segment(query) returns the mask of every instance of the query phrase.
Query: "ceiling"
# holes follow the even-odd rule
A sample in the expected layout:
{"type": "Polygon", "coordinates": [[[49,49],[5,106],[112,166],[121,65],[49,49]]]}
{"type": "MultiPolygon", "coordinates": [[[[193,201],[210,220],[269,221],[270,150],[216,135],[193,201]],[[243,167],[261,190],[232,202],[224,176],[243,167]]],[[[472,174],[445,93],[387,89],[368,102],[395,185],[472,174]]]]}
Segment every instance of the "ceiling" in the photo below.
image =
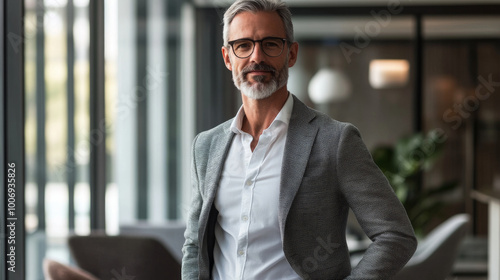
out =
{"type": "MultiPolygon", "coordinates": [[[[284,0],[290,7],[312,7],[323,6],[321,7],[330,6],[385,6],[390,3],[394,3],[403,5],[465,5],[496,4],[500,4],[500,0],[388,0],[318,0],[284,0]]],[[[195,5],[199,6],[212,7],[216,6],[219,7],[226,7],[235,1],[233,0],[194,0],[195,5]]]]}
{"type": "MultiPolygon", "coordinates": [[[[310,39],[333,38],[341,39],[348,38],[352,38],[361,32],[366,33],[366,28],[370,28],[373,24],[377,25],[379,29],[375,30],[377,39],[410,39],[414,37],[415,21],[412,16],[404,15],[400,16],[393,16],[385,26],[377,23],[373,17],[345,16],[339,17],[296,17],[293,19],[294,25],[294,34],[297,39],[310,39]]],[[[500,38],[500,17],[488,16],[423,16],[422,29],[424,38],[429,39],[438,39],[487,38],[500,38]]]]}

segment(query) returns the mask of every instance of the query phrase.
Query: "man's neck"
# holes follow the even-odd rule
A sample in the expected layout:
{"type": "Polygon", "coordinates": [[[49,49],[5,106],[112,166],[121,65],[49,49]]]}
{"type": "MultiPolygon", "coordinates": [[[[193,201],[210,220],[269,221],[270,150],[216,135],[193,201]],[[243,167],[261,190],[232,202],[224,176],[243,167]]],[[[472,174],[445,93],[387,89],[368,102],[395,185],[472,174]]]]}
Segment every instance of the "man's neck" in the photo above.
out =
{"type": "Polygon", "coordinates": [[[284,105],[288,97],[288,92],[286,86],[284,86],[267,98],[258,100],[249,98],[242,94],[243,105],[245,116],[242,126],[243,131],[250,134],[253,138],[251,146],[252,150],[254,149],[258,142],[259,137],[265,129],[269,127],[284,105]]]}

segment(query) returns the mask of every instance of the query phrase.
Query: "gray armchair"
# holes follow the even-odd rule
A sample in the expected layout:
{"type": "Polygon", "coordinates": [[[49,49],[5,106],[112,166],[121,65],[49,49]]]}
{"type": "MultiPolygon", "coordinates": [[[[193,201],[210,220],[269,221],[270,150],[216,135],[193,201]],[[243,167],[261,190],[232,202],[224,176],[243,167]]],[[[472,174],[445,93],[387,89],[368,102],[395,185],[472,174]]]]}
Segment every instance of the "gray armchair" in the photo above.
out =
{"type": "Polygon", "coordinates": [[[186,227],[184,222],[174,221],[170,221],[160,224],[153,224],[146,222],[139,222],[132,224],[124,224],[120,225],[120,234],[130,236],[145,236],[154,238],[161,242],[177,261],[180,266],[182,259],[182,248],[185,240],[184,237],[184,232],[186,227]]]}
{"type": "Polygon", "coordinates": [[[68,241],[71,253],[79,267],[100,279],[181,279],[181,266],[177,261],[163,245],[156,239],[149,237],[115,236],[94,235],[88,236],[71,236],[68,241]]]}
{"type": "Polygon", "coordinates": [[[420,242],[414,255],[402,270],[396,276],[393,280],[442,280],[447,278],[450,274],[457,255],[459,246],[466,234],[467,228],[470,218],[468,214],[459,214],[450,218],[436,228],[422,240],[420,242]]]}

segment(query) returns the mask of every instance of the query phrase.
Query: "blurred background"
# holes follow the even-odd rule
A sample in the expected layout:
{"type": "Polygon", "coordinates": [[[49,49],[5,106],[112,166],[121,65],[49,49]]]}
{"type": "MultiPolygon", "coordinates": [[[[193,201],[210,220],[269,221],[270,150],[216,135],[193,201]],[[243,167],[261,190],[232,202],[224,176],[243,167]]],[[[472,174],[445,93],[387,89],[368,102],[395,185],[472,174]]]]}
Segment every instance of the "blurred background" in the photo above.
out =
{"type": "MultiPolygon", "coordinates": [[[[124,228],[143,228],[183,222],[190,202],[190,144],[195,135],[234,116],[242,101],[221,58],[223,12],[233,1],[189,0],[24,0],[24,105],[26,280],[43,279],[41,262],[46,257],[65,263],[72,262],[66,239],[72,235],[87,235],[96,230],[115,236],[124,228]]],[[[338,120],[352,123],[360,129],[363,139],[407,208],[417,232],[423,237],[454,214],[465,213],[471,217],[465,244],[467,253],[454,268],[454,276],[487,278],[488,203],[475,198],[476,191],[500,189],[500,18],[500,1],[474,1],[422,0],[404,1],[290,0],[296,39],[299,43],[299,59],[290,71],[289,90],[308,105],[338,120]]]]}

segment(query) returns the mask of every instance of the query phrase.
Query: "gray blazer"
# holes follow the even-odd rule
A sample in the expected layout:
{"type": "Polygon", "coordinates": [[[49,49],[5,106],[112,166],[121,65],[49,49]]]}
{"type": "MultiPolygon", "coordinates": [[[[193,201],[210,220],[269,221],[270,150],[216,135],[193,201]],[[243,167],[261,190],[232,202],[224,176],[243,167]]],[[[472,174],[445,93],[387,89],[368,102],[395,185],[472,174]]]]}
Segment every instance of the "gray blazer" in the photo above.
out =
{"type": "MultiPolygon", "coordinates": [[[[417,243],[406,213],[383,174],[373,161],[357,130],[353,125],[336,121],[325,115],[309,108],[294,96],[294,104],[289,126],[283,161],[279,202],[279,223],[285,256],[294,270],[304,279],[388,279],[404,266],[413,254],[417,243]],[[373,242],[368,248],[359,264],[351,270],[349,254],[346,242],[346,225],[349,207],[353,211],[366,234],[373,242]]],[[[234,135],[230,130],[230,120],[212,129],[199,134],[194,140],[192,153],[192,203],[187,222],[182,264],[182,279],[210,279],[213,264],[214,230],[218,213],[214,205],[214,199],[218,186],[223,165],[234,135]]]]}

